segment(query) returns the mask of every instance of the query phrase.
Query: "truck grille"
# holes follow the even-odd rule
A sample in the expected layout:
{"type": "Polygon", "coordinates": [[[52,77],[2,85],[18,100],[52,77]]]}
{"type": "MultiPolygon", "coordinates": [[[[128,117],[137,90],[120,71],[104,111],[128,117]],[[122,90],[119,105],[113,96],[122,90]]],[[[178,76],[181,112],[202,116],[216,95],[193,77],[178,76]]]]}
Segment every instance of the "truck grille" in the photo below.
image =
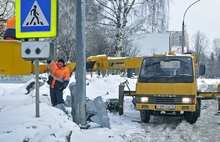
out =
{"type": "Polygon", "coordinates": [[[150,103],[165,104],[181,104],[182,102],[182,97],[152,97],[148,98],[151,99],[149,101],[150,103]]]}

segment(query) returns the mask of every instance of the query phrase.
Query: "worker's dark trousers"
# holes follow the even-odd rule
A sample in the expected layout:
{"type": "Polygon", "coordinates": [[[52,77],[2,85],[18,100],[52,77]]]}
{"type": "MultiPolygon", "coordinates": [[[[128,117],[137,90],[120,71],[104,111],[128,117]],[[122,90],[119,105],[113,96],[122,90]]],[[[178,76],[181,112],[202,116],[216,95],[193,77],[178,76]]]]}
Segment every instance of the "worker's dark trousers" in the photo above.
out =
{"type": "Polygon", "coordinates": [[[55,105],[64,103],[63,94],[63,90],[60,90],[56,88],[51,88],[50,86],[50,95],[52,106],[57,106],[55,105]]]}

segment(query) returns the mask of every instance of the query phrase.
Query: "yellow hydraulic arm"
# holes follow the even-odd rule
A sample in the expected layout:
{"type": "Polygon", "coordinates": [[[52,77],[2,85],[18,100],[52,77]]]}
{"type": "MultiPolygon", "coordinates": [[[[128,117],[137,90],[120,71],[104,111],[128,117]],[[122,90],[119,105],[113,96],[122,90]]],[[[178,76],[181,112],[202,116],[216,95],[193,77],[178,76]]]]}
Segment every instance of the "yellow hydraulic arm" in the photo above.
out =
{"type": "Polygon", "coordinates": [[[141,64],[143,58],[141,57],[127,58],[129,57],[108,57],[105,55],[99,55],[97,56],[91,56],[87,58],[87,64],[93,62],[94,64],[92,71],[105,70],[109,70],[122,69],[126,69],[139,68],[141,64]]]}
{"type": "Polygon", "coordinates": [[[32,71],[32,65],[31,61],[25,61],[25,60],[21,58],[21,42],[19,41],[15,41],[4,40],[0,41],[0,74],[5,75],[30,75],[32,71]]]}
{"type": "Polygon", "coordinates": [[[216,98],[220,96],[220,92],[199,92],[197,93],[198,97],[200,97],[202,99],[212,99],[216,98]]]}
{"type": "MultiPolygon", "coordinates": [[[[35,64],[31,61],[24,60],[21,56],[21,43],[20,41],[12,40],[0,40],[0,54],[1,52],[0,59],[0,74],[3,75],[26,75],[35,74],[35,64]]],[[[117,57],[108,57],[105,55],[99,55],[97,56],[92,56],[87,58],[86,67],[87,71],[111,70],[120,69],[139,68],[141,63],[142,59],[141,57],[137,58],[117,57]]],[[[46,63],[44,64],[40,63],[39,68],[39,72],[40,74],[48,71],[48,67],[46,63]]],[[[76,64],[75,62],[70,62],[72,63],[67,63],[66,65],[70,70],[71,72],[75,70],[76,64]]]]}
{"type": "MultiPolygon", "coordinates": [[[[31,61],[23,60],[25,59],[21,58],[21,43],[20,41],[12,40],[0,40],[0,54],[1,52],[0,59],[0,74],[3,75],[10,75],[14,76],[19,75],[26,75],[35,74],[35,64],[31,61]]],[[[44,64],[40,63],[39,68],[39,72],[40,74],[48,71],[48,67],[46,63],[44,64]]],[[[68,68],[72,71],[75,69],[75,64],[74,62],[72,63],[68,63],[66,64],[68,68]]]]}

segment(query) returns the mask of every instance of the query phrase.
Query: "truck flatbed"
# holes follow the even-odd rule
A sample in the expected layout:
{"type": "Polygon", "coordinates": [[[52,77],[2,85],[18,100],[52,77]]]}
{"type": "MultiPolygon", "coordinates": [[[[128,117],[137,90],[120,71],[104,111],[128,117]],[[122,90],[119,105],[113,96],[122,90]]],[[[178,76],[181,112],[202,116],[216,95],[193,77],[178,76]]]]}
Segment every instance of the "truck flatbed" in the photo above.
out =
{"type": "Polygon", "coordinates": [[[198,92],[197,94],[199,98],[204,99],[213,99],[219,97],[220,97],[220,92],[198,92]]]}

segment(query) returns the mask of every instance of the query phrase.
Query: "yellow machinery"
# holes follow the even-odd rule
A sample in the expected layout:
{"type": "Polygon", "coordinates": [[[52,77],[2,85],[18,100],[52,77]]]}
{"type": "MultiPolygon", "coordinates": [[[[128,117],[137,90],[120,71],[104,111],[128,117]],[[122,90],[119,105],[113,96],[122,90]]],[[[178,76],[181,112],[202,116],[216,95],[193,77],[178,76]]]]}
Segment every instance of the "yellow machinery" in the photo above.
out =
{"type": "MultiPolygon", "coordinates": [[[[173,114],[178,115],[183,114],[186,121],[191,124],[195,123],[200,115],[201,108],[201,98],[213,98],[219,96],[220,92],[197,92],[197,74],[198,66],[196,60],[196,56],[192,54],[176,55],[168,55],[164,54],[162,55],[158,55],[150,56],[143,58],[138,77],[136,85],[136,91],[124,91],[125,84],[128,86],[126,82],[119,85],[119,115],[123,114],[123,104],[124,96],[131,96],[136,99],[133,101],[136,107],[136,109],[140,111],[140,116],[142,121],[148,123],[151,115],[173,114]]],[[[200,64],[198,73],[201,75],[205,75],[205,66],[200,64]]]]}
{"type": "MultiPolygon", "coordinates": [[[[0,41],[0,53],[2,54],[0,57],[0,74],[3,75],[26,75],[35,74],[35,66],[34,62],[25,60],[21,57],[21,43],[20,41],[12,40],[4,40],[0,41]]],[[[87,71],[94,71],[107,70],[124,69],[135,68],[139,68],[142,60],[142,58],[135,58],[115,57],[111,58],[104,55],[99,55],[97,56],[92,56],[88,58],[87,57],[86,67],[87,71]]],[[[39,72],[40,74],[48,71],[48,68],[46,63],[40,63],[39,68],[39,72]]],[[[70,62],[72,63],[67,63],[66,65],[70,70],[71,72],[75,70],[76,64],[75,62],[70,62]]]]}
{"type": "Polygon", "coordinates": [[[0,74],[5,75],[30,75],[32,71],[32,65],[31,61],[25,61],[25,60],[21,58],[21,52],[20,50],[21,42],[17,41],[13,41],[3,40],[5,41],[0,41],[0,54],[1,52],[0,61],[0,74]]]}
{"type": "MultiPolygon", "coordinates": [[[[3,40],[1,41],[0,42],[0,54],[1,52],[0,61],[1,61],[0,66],[0,74],[3,75],[26,75],[35,74],[35,64],[31,61],[23,60],[25,59],[21,58],[21,43],[20,41],[12,40],[3,40]]],[[[40,64],[39,67],[39,73],[43,73],[47,71],[48,69],[46,64],[40,64]]]]}
{"type": "MultiPolygon", "coordinates": [[[[191,124],[195,123],[200,115],[201,108],[201,99],[210,99],[219,97],[220,93],[220,86],[218,92],[197,92],[197,72],[201,75],[205,73],[205,66],[201,65],[199,67],[199,73],[198,70],[198,66],[196,60],[196,56],[192,54],[174,55],[173,53],[168,55],[164,54],[136,58],[116,57],[108,57],[105,55],[92,56],[87,58],[86,67],[87,71],[115,70],[118,69],[128,69],[139,68],[139,73],[135,91],[124,91],[124,83],[119,85],[119,114],[123,114],[123,100],[124,96],[132,96],[135,100],[136,109],[140,111],[140,117],[143,122],[148,122],[150,118],[150,115],[155,115],[163,113],[172,113],[179,114],[183,112],[185,119],[191,124]]],[[[2,54],[0,57],[0,75],[26,75],[35,74],[35,64],[31,61],[27,61],[21,58],[21,41],[0,41],[0,53],[2,54]]],[[[40,74],[48,71],[47,64],[39,64],[39,71],[40,74]]],[[[75,70],[76,62],[66,63],[71,72],[75,70]]]]}
{"type": "Polygon", "coordinates": [[[124,69],[139,68],[142,60],[142,57],[138,58],[139,57],[135,58],[119,57],[108,57],[105,55],[100,55],[96,56],[91,56],[87,58],[87,64],[90,63],[94,63],[94,65],[92,65],[92,71],[109,70],[124,69]]]}

